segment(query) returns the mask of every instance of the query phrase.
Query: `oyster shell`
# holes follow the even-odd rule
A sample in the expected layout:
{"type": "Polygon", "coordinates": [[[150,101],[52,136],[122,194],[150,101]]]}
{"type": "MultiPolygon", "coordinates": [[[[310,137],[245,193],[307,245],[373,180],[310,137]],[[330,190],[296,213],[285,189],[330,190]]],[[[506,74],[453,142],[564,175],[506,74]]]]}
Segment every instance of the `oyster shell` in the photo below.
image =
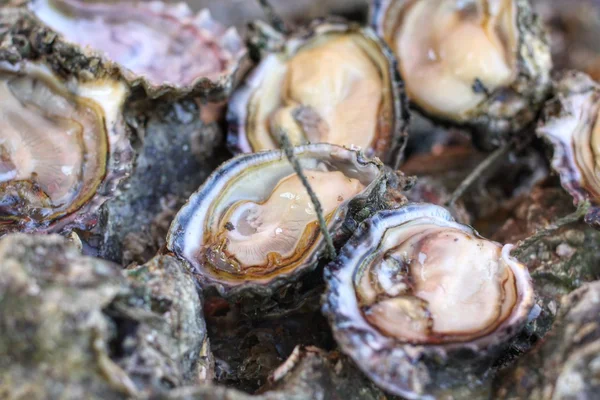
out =
{"type": "MultiPolygon", "coordinates": [[[[277,288],[295,279],[301,274],[314,269],[326,243],[319,229],[317,217],[306,190],[280,150],[240,156],[227,162],[214,172],[179,212],[171,226],[167,241],[167,248],[188,262],[202,286],[213,286],[223,295],[244,291],[267,295],[277,288]]],[[[348,209],[364,210],[369,196],[381,196],[385,192],[386,174],[380,161],[366,159],[358,152],[327,144],[317,144],[298,147],[293,151],[302,166],[309,182],[320,201],[327,224],[335,242],[339,242],[356,223],[348,209]]],[[[377,199],[370,199],[368,207],[377,207],[377,199]]]]}
{"type": "Polygon", "coordinates": [[[13,231],[32,231],[55,232],[74,227],[89,228],[97,222],[97,209],[114,193],[119,182],[128,175],[131,167],[132,153],[122,112],[124,101],[129,92],[123,81],[104,77],[82,81],[73,77],[61,78],[42,62],[23,61],[14,65],[4,62],[0,65],[0,93],[2,104],[2,134],[0,138],[0,235],[13,231]]]}
{"type": "Polygon", "coordinates": [[[600,165],[600,86],[585,74],[568,70],[558,78],[555,84],[555,97],[549,101],[544,110],[543,118],[537,129],[538,135],[548,140],[554,149],[552,164],[553,169],[560,174],[561,184],[572,196],[576,204],[589,199],[594,206],[586,217],[586,222],[600,227],[600,176],[598,172],[600,165]]]}
{"type": "Polygon", "coordinates": [[[32,0],[25,3],[37,18],[63,36],[64,40],[73,46],[85,48],[89,57],[96,51],[118,66],[121,72],[131,85],[143,87],[149,97],[154,98],[161,96],[180,97],[192,94],[217,101],[227,97],[247,67],[246,49],[241,39],[234,28],[227,29],[212,19],[207,9],[195,15],[185,3],[164,3],[160,1],[123,2],[70,0],[32,0]]]}
{"type": "Polygon", "coordinates": [[[550,89],[550,72],[552,65],[549,46],[546,37],[527,0],[398,0],[372,0],[372,25],[399,57],[399,68],[410,100],[429,117],[452,124],[470,126],[476,134],[474,138],[483,148],[498,145],[509,134],[523,128],[535,118],[550,89]]]}
{"type": "Polygon", "coordinates": [[[338,344],[374,382],[389,392],[409,398],[431,398],[460,381],[468,380],[470,375],[481,376],[486,369],[483,363],[492,359],[492,350],[499,348],[524,325],[533,304],[533,290],[527,269],[509,254],[512,247],[483,239],[471,227],[456,223],[445,208],[426,204],[412,204],[396,210],[379,212],[366,222],[345,245],[337,259],[327,266],[325,278],[328,284],[323,311],[328,317],[338,344]]]}
{"type": "Polygon", "coordinates": [[[232,96],[227,117],[229,124],[228,145],[235,152],[248,152],[280,148],[280,131],[285,130],[295,145],[323,142],[361,148],[367,156],[377,156],[386,161],[402,150],[405,142],[408,115],[406,103],[391,52],[372,30],[354,24],[318,21],[286,38],[271,34],[270,43],[262,46],[271,48],[232,96]]]}
{"type": "Polygon", "coordinates": [[[208,339],[202,313],[202,303],[192,278],[177,259],[171,256],[160,256],[145,265],[130,268],[124,273],[118,265],[100,259],[84,256],[64,238],[57,235],[37,235],[13,234],[0,239],[0,350],[1,397],[8,399],[100,399],[149,398],[151,394],[177,387],[200,384],[211,378],[208,339]]]}

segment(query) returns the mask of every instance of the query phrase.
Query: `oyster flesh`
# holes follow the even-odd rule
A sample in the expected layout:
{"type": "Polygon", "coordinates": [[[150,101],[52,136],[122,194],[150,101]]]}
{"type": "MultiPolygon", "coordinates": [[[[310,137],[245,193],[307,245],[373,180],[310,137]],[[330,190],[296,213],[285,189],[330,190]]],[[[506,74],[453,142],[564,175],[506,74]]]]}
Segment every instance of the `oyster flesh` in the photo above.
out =
{"type": "MultiPolygon", "coordinates": [[[[167,241],[167,248],[189,263],[202,286],[214,286],[222,295],[246,290],[258,293],[269,293],[303,273],[314,269],[326,243],[319,228],[316,213],[308,194],[299,177],[279,150],[240,156],[227,162],[215,171],[179,212],[171,226],[167,241]]],[[[386,182],[383,166],[379,161],[366,159],[358,152],[327,144],[299,146],[293,151],[303,168],[309,183],[320,201],[325,219],[335,242],[348,233],[342,228],[346,218],[353,218],[348,211],[353,203],[365,202],[371,193],[379,193],[386,182]]]]}
{"type": "Polygon", "coordinates": [[[560,175],[562,185],[572,196],[576,204],[589,199],[594,206],[586,217],[586,222],[600,227],[600,176],[598,172],[600,167],[600,86],[585,74],[573,71],[566,71],[555,83],[555,97],[549,101],[544,110],[543,118],[537,129],[538,135],[548,140],[552,145],[554,151],[552,166],[560,175]]]}
{"type": "Polygon", "coordinates": [[[96,210],[115,192],[118,183],[128,174],[131,167],[132,153],[122,112],[124,101],[129,92],[123,82],[108,78],[97,78],[86,81],[59,78],[46,64],[26,61],[12,65],[4,62],[0,67],[0,99],[2,106],[0,145],[0,236],[11,231],[31,232],[35,231],[54,232],[70,227],[89,228],[97,222],[96,210]]]}
{"type": "Polygon", "coordinates": [[[429,398],[454,380],[465,380],[469,374],[482,374],[482,362],[493,357],[491,351],[504,343],[523,326],[533,305],[533,290],[527,269],[510,256],[511,247],[481,238],[471,227],[454,222],[449,212],[442,207],[426,204],[412,204],[396,210],[379,212],[360,227],[342,249],[338,258],[326,267],[327,290],[323,310],[329,319],[338,344],[375,383],[392,393],[409,398],[429,398]],[[460,372],[455,368],[458,359],[460,372]]]}
{"type": "Polygon", "coordinates": [[[275,51],[267,52],[259,63],[232,96],[227,118],[229,123],[228,142],[230,148],[236,152],[248,152],[280,148],[280,131],[285,131],[295,145],[324,142],[361,148],[367,156],[377,156],[386,161],[402,149],[406,138],[407,118],[407,107],[391,52],[372,30],[352,24],[317,21],[309,27],[286,38],[280,37],[275,51]]]}
{"type": "Polygon", "coordinates": [[[550,87],[551,56],[545,33],[533,13],[527,0],[373,0],[371,14],[374,27],[396,53],[400,70],[410,100],[429,117],[453,124],[469,126],[476,132],[475,140],[484,147],[496,145],[512,132],[520,130],[533,120],[546,97],[550,87]]]}
{"type": "Polygon", "coordinates": [[[172,97],[194,94],[214,100],[226,98],[246,68],[246,49],[241,39],[234,28],[227,29],[212,19],[207,9],[194,15],[186,3],[164,3],[160,1],[125,2],[69,0],[31,0],[27,6],[41,21],[62,35],[66,41],[77,46],[86,47],[102,53],[119,66],[125,78],[134,86],[142,85],[151,99],[166,94],[172,97]]]}

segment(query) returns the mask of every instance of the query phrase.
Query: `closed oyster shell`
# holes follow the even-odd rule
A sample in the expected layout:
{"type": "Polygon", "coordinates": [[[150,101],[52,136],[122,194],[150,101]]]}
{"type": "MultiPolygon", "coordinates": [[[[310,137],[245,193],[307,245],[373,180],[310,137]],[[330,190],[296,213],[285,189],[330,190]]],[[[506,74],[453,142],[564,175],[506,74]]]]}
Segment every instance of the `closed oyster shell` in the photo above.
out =
{"type": "Polygon", "coordinates": [[[261,24],[256,24],[250,39],[260,56],[260,60],[231,98],[227,118],[229,124],[228,145],[234,152],[250,152],[280,148],[280,132],[285,131],[295,145],[324,142],[338,145],[359,147],[368,156],[377,156],[388,163],[401,156],[406,140],[408,120],[407,104],[391,50],[371,30],[352,23],[330,20],[316,20],[306,28],[298,30],[286,37],[261,24]]]}
{"type": "Polygon", "coordinates": [[[472,228],[454,222],[449,212],[442,207],[425,204],[411,204],[394,211],[381,211],[365,222],[343,248],[338,258],[327,266],[325,278],[328,284],[323,311],[330,321],[334,335],[343,352],[350,356],[364,373],[379,386],[392,393],[412,399],[442,397],[455,386],[465,385],[470,380],[480,380],[494,358],[494,353],[522,328],[533,305],[533,291],[527,269],[510,256],[511,245],[503,246],[479,237],[472,228]]]}
{"type": "Polygon", "coordinates": [[[199,384],[211,378],[211,363],[205,324],[202,315],[202,305],[192,278],[175,257],[158,257],[145,265],[130,268],[124,273],[118,265],[100,259],[82,256],[77,249],[59,235],[36,235],[14,234],[0,239],[0,350],[3,355],[0,359],[1,393],[3,398],[54,399],[148,398],[150,394],[180,386],[199,384]]]}
{"type": "Polygon", "coordinates": [[[13,231],[36,232],[56,232],[73,228],[89,229],[97,223],[99,207],[109,198],[114,196],[118,185],[130,172],[133,154],[123,116],[123,105],[129,92],[126,83],[103,75],[86,79],[65,73],[61,76],[52,70],[52,64],[44,60],[26,60],[11,64],[7,53],[0,53],[0,72],[3,115],[0,142],[0,236],[13,231]]]}
{"type": "Polygon", "coordinates": [[[160,1],[124,2],[69,0],[33,0],[13,2],[29,10],[26,17],[48,26],[59,34],[63,43],[90,58],[100,57],[115,66],[132,87],[142,87],[149,98],[165,96],[171,98],[193,95],[214,101],[220,101],[227,97],[248,65],[245,46],[234,28],[227,29],[214,21],[207,10],[194,14],[185,3],[164,3],[160,1]]]}
{"type": "MultiPolygon", "coordinates": [[[[325,241],[319,229],[313,206],[303,185],[280,150],[239,156],[227,162],[215,171],[179,212],[172,225],[167,240],[167,248],[189,263],[202,286],[215,288],[223,295],[233,295],[239,292],[250,292],[267,297],[277,288],[295,281],[300,275],[315,269],[325,247],[325,241]]],[[[395,174],[387,174],[381,162],[364,158],[359,152],[327,144],[299,146],[294,151],[323,208],[323,213],[334,241],[338,245],[350,234],[359,220],[380,207],[388,206],[386,199],[388,182],[395,174]]]]}
{"type": "Polygon", "coordinates": [[[450,124],[469,127],[475,134],[474,138],[481,147],[490,148],[506,140],[508,135],[522,129],[534,120],[550,89],[550,72],[552,65],[549,46],[544,31],[527,0],[471,0],[467,1],[449,0],[372,0],[371,5],[371,20],[374,27],[394,51],[398,58],[400,70],[410,101],[431,118],[450,124]]]}
{"type": "Polygon", "coordinates": [[[600,226],[600,176],[598,172],[600,164],[600,86],[585,74],[573,71],[567,71],[558,77],[554,87],[555,97],[548,102],[544,110],[543,117],[538,125],[537,132],[538,136],[545,138],[553,147],[552,167],[560,176],[562,185],[572,196],[575,204],[588,200],[594,205],[586,217],[587,222],[596,226],[600,226]]]}

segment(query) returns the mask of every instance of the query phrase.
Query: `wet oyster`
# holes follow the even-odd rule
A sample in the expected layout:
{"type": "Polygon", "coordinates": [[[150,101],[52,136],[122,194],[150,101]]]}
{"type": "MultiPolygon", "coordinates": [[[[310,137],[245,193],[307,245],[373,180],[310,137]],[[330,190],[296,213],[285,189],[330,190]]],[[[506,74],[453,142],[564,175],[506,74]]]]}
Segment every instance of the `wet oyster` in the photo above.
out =
{"type": "Polygon", "coordinates": [[[403,146],[406,134],[407,116],[406,106],[391,52],[370,29],[351,24],[317,21],[308,28],[289,37],[271,37],[275,51],[266,54],[232,97],[227,119],[229,123],[228,144],[236,152],[248,152],[280,148],[279,137],[281,129],[286,131],[295,145],[324,142],[340,145],[360,147],[368,156],[377,155],[385,161],[394,156],[403,146]]]}
{"type": "Polygon", "coordinates": [[[543,120],[539,125],[537,131],[538,135],[545,138],[552,144],[554,151],[552,166],[560,175],[562,185],[572,196],[576,204],[588,199],[595,205],[586,217],[587,222],[596,226],[600,226],[600,176],[599,172],[600,164],[600,86],[585,74],[568,70],[555,82],[555,97],[545,106],[543,120]]]}
{"type": "Polygon", "coordinates": [[[217,100],[227,96],[246,67],[246,48],[234,28],[227,29],[213,20],[206,9],[195,16],[185,3],[166,4],[160,1],[126,2],[67,0],[31,0],[28,7],[40,20],[61,34],[71,43],[101,52],[121,67],[122,73],[133,86],[142,85],[150,97],[157,97],[166,94],[177,97],[191,93],[217,100]]]}
{"type": "MultiPolygon", "coordinates": [[[[217,169],[179,212],[171,227],[167,243],[169,249],[189,263],[203,286],[215,286],[222,295],[246,290],[258,293],[268,293],[301,274],[315,268],[325,244],[311,200],[299,177],[279,150],[236,157],[217,169]]],[[[386,182],[383,167],[379,161],[366,159],[358,152],[327,144],[296,147],[294,153],[303,167],[306,178],[320,201],[324,217],[335,242],[346,236],[353,216],[349,208],[360,211],[365,207],[369,195],[382,196],[386,182]]],[[[377,198],[369,199],[368,207],[377,208],[377,198]]]]}
{"type": "Polygon", "coordinates": [[[372,5],[372,23],[399,58],[399,68],[411,101],[430,117],[454,124],[471,126],[478,133],[475,138],[485,147],[498,144],[509,133],[521,129],[534,119],[549,91],[551,62],[550,52],[545,35],[527,0],[397,0],[373,0],[372,5]]]}
{"type": "Polygon", "coordinates": [[[130,171],[132,154],[122,114],[123,103],[128,92],[126,85],[120,81],[107,78],[101,78],[82,81],[60,78],[43,63],[23,62],[12,66],[6,63],[0,66],[0,99],[2,106],[0,145],[0,235],[13,231],[59,231],[68,227],[88,228],[97,222],[96,210],[114,193],[117,185],[130,171]]]}
{"type": "Polygon", "coordinates": [[[511,248],[482,238],[470,227],[456,223],[445,208],[426,204],[413,204],[396,210],[379,212],[364,224],[346,244],[337,259],[326,267],[327,294],[323,310],[332,325],[335,337],[341,347],[373,381],[390,392],[410,398],[433,398],[434,390],[444,390],[454,385],[456,380],[464,383],[471,376],[482,376],[493,349],[504,343],[524,325],[533,303],[533,291],[527,269],[510,256],[511,248]]]}

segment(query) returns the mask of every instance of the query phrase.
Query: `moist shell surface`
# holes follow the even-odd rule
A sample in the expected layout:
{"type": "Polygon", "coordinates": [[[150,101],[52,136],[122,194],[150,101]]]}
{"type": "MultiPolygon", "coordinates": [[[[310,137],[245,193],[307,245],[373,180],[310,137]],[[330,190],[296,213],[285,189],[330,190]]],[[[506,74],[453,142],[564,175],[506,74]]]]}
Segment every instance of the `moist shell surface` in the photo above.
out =
{"type": "Polygon", "coordinates": [[[213,101],[220,101],[227,97],[248,66],[247,51],[235,28],[226,29],[214,20],[206,9],[195,15],[186,3],[164,3],[160,1],[125,2],[66,0],[15,1],[28,10],[34,18],[57,32],[67,45],[80,49],[88,57],[101,57],[116,67],[132,87],[141,87],[150,98],[166,97],[173,98],[194,95],[213,101]]]}

